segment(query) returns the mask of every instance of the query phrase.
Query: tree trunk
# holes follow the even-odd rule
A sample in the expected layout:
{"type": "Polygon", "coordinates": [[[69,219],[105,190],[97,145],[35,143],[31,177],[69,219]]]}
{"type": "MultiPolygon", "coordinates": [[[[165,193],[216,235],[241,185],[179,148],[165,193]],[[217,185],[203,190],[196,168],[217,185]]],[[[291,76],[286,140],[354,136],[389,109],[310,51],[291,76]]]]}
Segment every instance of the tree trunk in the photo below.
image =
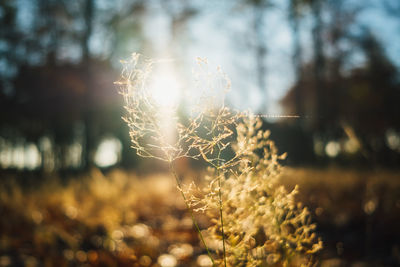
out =
{"type": "Polygon", "coordinates": [[[85,97],[86,101],[86,107],[84,116],[85,134],[84,142],[82,152],[83,165],[85,169],[89,169],[93,164],[93,155],[95,147],[95,137],[93,132],[94,124],[94,118],[92,90],[94,89],[92,85],[93,83],[92,78],[89,45],[89,41],[92,31],[92,24],[94,5],[94,0],[86,0],[84,14],[84,18],[86,26],[86,29],[82,38],[82,47],[83,57],[82,59],[83,65],[86,65],[86,83],[87,85],[85,97]]]}
{"type": "Polygon", "coordinates": [[[322,130],[323,122],[325,115],[325,109],[326,105],[325,96],[325,60],[323,50],[323,46],[322,33],[323,29],[321,13],[321,0],[314,0],[311,7],[314,18],[314,26],[312,34],[313,36],[314,60],[314,75],[315,79],[316,101],[316,114],[312,115],[314,116],[317,130],[322,130]]]}
{"type": "Polygon", "coordinates": [[[300,21],[298,12],[295,0],[291,0],[289,9],[289,23],[291,28],[293,39],[293,44],[292,42],[293,47],[292,62],[294,68],[295,84],[294,90],[295,98],[295,107],[296,113],[300,116],[298,121],[300,122],[305,114],[304,109],[303,103],[302,84],[303,75],[302,72],[302,52],[300,39],[299,26],[300,21]]]}
{"type": "Polygon", "coordinates": [[[266,83],[266,76],[267,68],[265,62],[267,51],[263,36],[263,29],[262,25],[264,17],[264,11],[262,6],[254,4],[253,9],[254,7],[254,20],[253,22],[255,38],[255,57],[256,61],[257,81],[259,89],[261,93],[262,99],[264,100],[265,106],[264,108],[267,113],[268,109],[268,95],[266,83]]]}

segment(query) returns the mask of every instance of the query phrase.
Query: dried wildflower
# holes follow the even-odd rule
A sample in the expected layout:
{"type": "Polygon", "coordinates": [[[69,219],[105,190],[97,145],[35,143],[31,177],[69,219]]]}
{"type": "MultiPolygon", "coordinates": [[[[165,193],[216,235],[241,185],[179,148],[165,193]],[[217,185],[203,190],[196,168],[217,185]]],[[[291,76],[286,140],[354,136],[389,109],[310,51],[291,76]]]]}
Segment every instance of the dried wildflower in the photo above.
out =
{"type": "Polygon", "coordinates": [[[315,233],[315,225],[311,223],[309,211],[294,200],[298,189],[297,186],[290,192],[278,184],[279,176],[282,168],[279,161],[285,158],[285,154],[279,155],[275,144],[268,139],[270,132],[262,130],[262,120],[250,114],[235,111],[225,106],[225,95],[230,88],[230,81],[219,67],[216,73],[208,71],[207,60],[197,58],[198,71],[195,75],[196,87],[205,93],[194,106],[184,124],[176,116],[176,107],[171,107],[167,110],[161,109],[147,89],[147,80],[152,68],[153,61],[139,62],[139,54],[133,54],[131,59],[124,63],[124,69],[119,84],[125,100],[127,115],[124,119],[128,124],[133,147],[140,156],[154,158],[169,162],[171,169],[183,198],[190,213],[194,224],[213,264],[218,263],[231,266],[309,265],[313,262],[311,256],[322,249],[322,243],[315,233]],[[180,157],[201,158],[210,165],[205,179],[209,182],[203,191],[192,183],[184,190],[173,166],[173,162],[180,157]],[[214,261],[193,215],[193,211],[207,211],[213,224],[209,230],[214,239],[222,241],[222,249],[214,248],[223,252],[222,260],[214,261]],[[172,122],[176,137],[171,139],[161,126],[166,115],[173,118],[172,122]]]}
{"type": "MultiPolygon", "coordinates": [[[[322,249],[322,243],[315,233],[315,225],[311,223],[310,214],[308,210],[294,200],[298,190],[296,186],[289,194],[284,187],[277,185],[281,168],[279,161],[286,155],[278,155],[277,150],[273,142],[267,139],[269,132],[261,130],[261,121],[253,116],[250,116],[237,125],[237,141],[231,145],[240,157],[240,167],[228,173],[222,183],[223,214],[224,222],[224,232],[227,243],[227,260],[230,266],[267,266],[277,264],[296,265],[312,263],[311,255],[322,249]]],[[[207,202],[215,203],[216,188],[211,187],[206,188],[205,202],[209,206],[213,206],[207,202]]],[[[221,224],[218,220],[214,220],[215,224],[210,229],[216,238],[221,238],[221,224]]],[[[214,210],[210,210],[208,214],[215,219],[218,215],[214,204],[214,210]]]]}
{"type": "Polygon", "coordinates": [[[188,148],[184,143],[185,138],[195,127],[195,125],[189,125],[185,128],[180,125],[176,114],[177,106],[171,106],[166,108],[160,107],[148,87],[148,80],[153,68],[154,62],[150,60],[140,61],[140,54],[134,53],[128,61],[121,61],[124,66],[120,79],[116,84],[120,86],[120,93],[124,98],[127,115],[122,119],[128,124],[132,147],[136,150],[138,155],[142,157],[148,157],[170,162],[182,157],[190,157],[188,148]],[[168,128],[177,131],[171,135],[164,126],[167,120],[169,124],[168,128]]]}

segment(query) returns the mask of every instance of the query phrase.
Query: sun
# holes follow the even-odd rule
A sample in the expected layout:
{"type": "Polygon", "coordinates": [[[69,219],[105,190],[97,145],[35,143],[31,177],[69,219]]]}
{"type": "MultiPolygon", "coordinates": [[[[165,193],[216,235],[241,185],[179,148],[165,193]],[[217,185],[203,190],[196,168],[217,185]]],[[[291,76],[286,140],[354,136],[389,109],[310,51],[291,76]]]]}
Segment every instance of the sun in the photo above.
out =
{"type": "Polygon", "coordinates": [[[152,97],[158,105],[162,108],[174,107],[179,104],[180,99],[181,95],[181,85],[177,75],[171,66],[165,67],[154,70],[152,81],[151,79],[149,86],[149,91],[152,97]]]}

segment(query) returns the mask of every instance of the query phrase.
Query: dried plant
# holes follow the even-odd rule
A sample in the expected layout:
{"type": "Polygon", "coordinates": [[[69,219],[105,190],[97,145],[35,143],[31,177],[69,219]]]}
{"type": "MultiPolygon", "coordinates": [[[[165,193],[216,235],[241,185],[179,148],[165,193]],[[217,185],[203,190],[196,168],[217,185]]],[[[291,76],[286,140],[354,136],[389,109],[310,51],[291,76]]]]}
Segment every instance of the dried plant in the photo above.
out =
{"type": "Polygon", "coordinates": [[[227,261],[230,266],[288,266],[292,264],[296,266],[310,266],[313,262],[312,255],[322,248],[322,243],[315,233],[315,225],[311,223],[311,216],[308,210],[294,199],[297,192],[297,187],[290,192],[278,184],[279,175],[281,171],[279,160],[285,158],[285,154],[278,156],[277,150],[273,142],[268,140],[269,132],[260,129],[262,124],[261,119],[250,116],[237,125],[237,141],[232,144],[234,150],[240,157],[239,168],[226,170],[223,175],[222,184],[214,187],[215,171],[211,169],[207,179],[212,182],[205,190],[206,196],[201,200],[208,209],[208,214],[215,224],[209,229],[214,237],[221,240],[221,234],[225,235],[227,250],[227,261]],[[217,192],[221,192],[219,186],[223,188],[222,193],[223,204],[224,232],[222,234],[222,225],[218,218],[217,192]]]}
{"type": "Polygon", "coordinates": [[[154,62],[150,60],[142,61],[139,60],[140,54],[133,53],[131,59],[125,61],[121,61],[124,66],[120,80],[115,83],[120,86],[120,92],[124,98],[127,114],[123,119],[128,125],[132,144],[132,148],[136,150],[138,155],[142,157],[148,157],[170,162],[182,157],[190,157],[188,149],[184,149],[182,145],[184,138],[194,127],[180,127],[176,115],[177,106],[174,106],[163,109],[157,104],[153,96],[148,89],[148,80],[152,70],[154,62]],[[163,125],[167,117],[171,124],[175,124],[174,128],[178,130],[179,136],[177,140],[172,139],[165,131],[163,125]]]}
{"type": "Polygon", "coordinates": [[[174,161],[183,157],[197,158],[200,155],[188,153],[194,147],[188,144],[198,128],[203,115],[200,111],[197,116],[192,117],[188,124],[184,125],[179,122],[177,116],[177,106],[171,106],[167,108],[161,108],[156,102],[154,96],[148,91],[148,78],[151,73],[154,61],[148,60],[143,62],[139,60],[140,54],[134,53],[129,60],[120,62],[124,65],[120,80],[115,83],[120,86],[120,92],[124,98],[127,115],[123,118],[129,127],[132,146],[137,152],[138,156],[157,159],[168,162],[171,171],[176,181],[178,189],[181,193],[196,229],[202,242],[206,249],[211,261],[214,265],[214,261],[202,235],[201,231],[195,218],[193,212],[190,202],[182,188],[182,184],[174,168],[174,161]],[[176,129],[177,137],[175,141],[173,137],[167,135],[163,123],[167,118],[172,125],[172,129],[176,129]]]}
{"type": "Polygon", "coordinates": [[[270,132],[261,130],[262,120],[250,114],[235,111],[225,106],[225,94],[230,88],[230,81],[219,67],[216,72],[210,72],[206,60],[197,58],[198,71],[194,73],[196,85],[206,93],[194,104],[188,117],[182,122],[176,115],[176,107],[169,107],[168,111],[159,107],[147,89],[147,80],[151,73],[153,61],[139,62],[139,54],[133,54],[131,60],[123,62],[124,68],[119,84],[125,100],[127,115],[124,119],[128,124],[133,147],[140,156],[155,158],[168,162],[195,226],[213,264],[220,264],[232,266],[259,266],[282,265],[287,266],[293,263],[297,265],[312,265],[312,255],[322,248],[322,243],[315,233],[315,225],[310,222],[310,213],[295,200],[297,188],[288,193],[283,186],[277,185],[281,168],[279,162],[285,155],[278,156],[277,150],[273,142],[268,139],[270,132]],[[193,185],[189,186],[188,190],[184,190],[173,164],[175,160],[182,157],[187,157],[204,160],[210,167],[206,179],[208,183],[200,196],[192,193],[193,185]],[[214,260],[192,212],[201,210],[206,211],[214,225],[209,230],[213,239],[222,241],[221,247],[213,247],[217,252],[222,251],[222,260],[214,260]],[[175,139],[171,138],[161,126],[166,115],[172,117],[175,131],[175,139]]]}

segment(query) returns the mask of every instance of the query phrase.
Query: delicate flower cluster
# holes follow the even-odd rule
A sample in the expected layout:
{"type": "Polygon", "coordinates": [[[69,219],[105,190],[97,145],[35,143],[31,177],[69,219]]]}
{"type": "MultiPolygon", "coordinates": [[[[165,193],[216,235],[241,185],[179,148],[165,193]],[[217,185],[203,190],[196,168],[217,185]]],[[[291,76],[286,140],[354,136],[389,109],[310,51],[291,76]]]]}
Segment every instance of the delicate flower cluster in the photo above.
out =
{"type": "Polygon", "coordinates": [[[196,75],[196,86],[211,90],[214,95],[202,97],[189,116],[179,123],[174,109],[169,110],[175,117],[176,141],[171,144],[160,125],[166,110],[160,110],[146,89],[146,80],[151,71],[152,62],[146,62],[140,68],[137,54],[133,54],[132,59],[126,62],[121,81],[117,82],[121,87],[121,92],[124,97],[128,114],[125,119],[130,129],[132,145],[140,156],[157,158],[169,162],[181,193],[192,216],[193,221],[212,261],[214,262],[193,215],[193,211],[206,211],[214,225],[209,230],[215,240],[221,240],[223,256],[220,262],[232,266],[266,266],[279,264],[287,266],[291,264],[298,266],[311,264],[313,254],[322,249],[322,243],[315,233],[315,225],[311,223],[310,212],[295,200],[297,187],[290,192],[277,184],[281,170],[280,160],[285,158],[285,154],[279,156],[274,143],[268,139],[270,133],[261,129],[262,125],[261,119],[248,114],[234,111],[225,106],[225,93],[230,89],[230,82],[219,68],[216,75],[208,71],[206,59],[198,59],[199,71],[196,75]],[[209,183],[200,195],[197,187],[191,184],[188,190],[183,190],[180,180],[173,168],[174,160],[181,157],[201,158],[208,163],[210,167],[206,179],[209,183]]]}
{"type": "Polygon", "coordinates": [[[140,54],[134,53],[129,60],[120,62],[124,65],[120,80],[114,83],[120,86],[120,94],[124,96],[125,108],[128,114],[122,119],[128,124],[132,147],[136,150],[138,155],[142,157],[148,157],[170,162],[182,157],[190,157],[188,146],[184,146],[185,138],[197,127],[194,125],[190,125],[183,127],[179,124],[177,116],[177,107],[173,106],[166,109],[161,109],[154,97],[149,91],[148,84],[148,80],[152,70],[154,62],[150,60],[144,61],[140,61],[140,54]],[[178,138],[170,138],[163,125],[167,119],[173,124],[171,128],[177,131],[178,138]]]}
{"type": "MultiPolygon", "coordinates": [[[[276,264],[290,265],[291,263],[296,266],[312,264],[312,255],[322,248],[322,242],[315,233],[315,224],[311,224],[311,216],[308,210],[294,199],[297,192],[297,187],[288,193],[284,187],[277,184],[281,167],[278,161],[286,156],[284,155],[278,156],[276,147],[273,142],[267,139],[269,132],[260,130],[261,126],[261,120],[250,117],[237,126],[237,141],[233,146],[236,152],[242,155],[240,166],[237,170],[225,173],[221,185],[222,189],[224,228],[227,250],[227,260],[230,266],[268,266],[276,264]]],[[[207,212],[213,219],[214,224],[210,229],[215,238],[222,239],[220,222],[218,218],[216,193],[217,189],[211,186],[206,189],[208,196],[204,199],[206,206],[212,208],[207,212]]],[[[210,176],[216,175],[214,170],[210,176]]]]}

